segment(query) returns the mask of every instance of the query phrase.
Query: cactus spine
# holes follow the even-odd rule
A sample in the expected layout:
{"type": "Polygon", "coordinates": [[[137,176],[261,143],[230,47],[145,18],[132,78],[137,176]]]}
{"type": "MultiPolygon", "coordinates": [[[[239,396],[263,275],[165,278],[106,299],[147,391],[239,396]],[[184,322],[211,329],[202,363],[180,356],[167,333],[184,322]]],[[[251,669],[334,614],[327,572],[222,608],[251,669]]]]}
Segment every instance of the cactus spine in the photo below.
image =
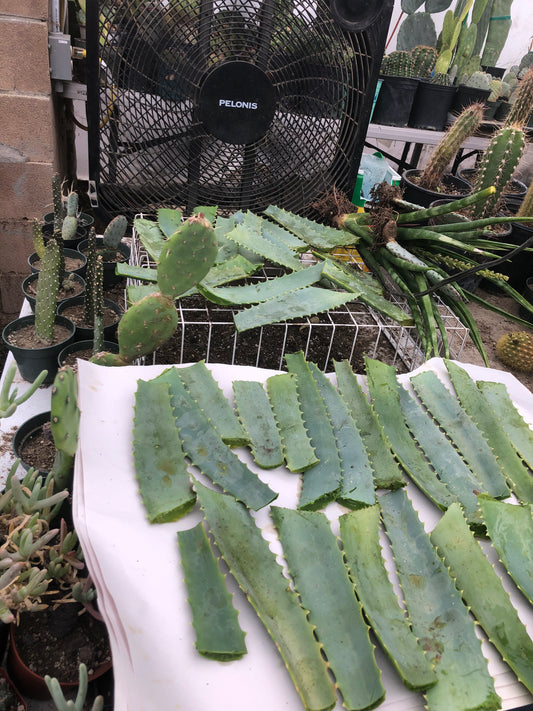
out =
{"type": "Polygon", "coordinates": [[[517,217],[533,217],[533,182],[531,182],[529,186],[528,190],[523,200],[517,213],[517,217]]]}
{"type": "Polygon", "coordinates": [[[409,51],[401,50],[395,50],[383,58],[381,68],[381,73],[391,76],[414,77],[414,64],[412,55],[409,51]]]}
{"type": "Polygon", "coordinates": [[[483,117],[484,108],[482,104],[472,104],[465,109],[446,132],[421,174],[419,184],[429,190],[436,190],[447,167],[467,137],[471,136],[479,125],[483,117]]]}
{"type": "Polygon", "coordinates": [[[52,177],[52,194],[53,202],[54,224],[54,231],[60,229],[65,215],[65,211],[63,203],[62,182],[58,173],[54,173],[52,177]]]}
{"type": "Polygon", "coordinates": [[[42,261],[41,270],[37,282],[37,287],[35,309],[35,330],[37,335],[47,343],[52,343],[53,339],[55,315],[57,306],[57,298],[59,287],[59,275],[60,251],[56,240],[52,239],[46,245],[42,261]]]}
{"type": "Polygon", "coordinates": [[[103,350],[104,311],[103,282],[103,259],[100,254],[96,260],[92,285],[93,293],[93,302],[94,312],[93,325],[94,329],[93,342],[93,352],[96,353],[103,350]]]}
{"type": "Polygon", "coordinates": [[[525,137],[524,132],[521,128],[510,126],[512,127],[504,127],[494,134],[479,164],[475,187],[475,192],[491,186],[495,186],[495,193],[484,203],[479,203],[473,207],[473,219],[480,219],[493,216],[497,208],[498,202],[506,186],[512,177],[515,169],[519,162],[525,147],[525,137]]]}
{"type": "Polygon", "coordinates": [[[433,47],[420,45],[413,48],[411,52],[413,63],[414,76],[424,78],[428,78],[434,68],[437,57],[437,50],[433,47]]]}
{"type": "Polygon", "coordinates": [[[524,76],[519,83],[515,93],[515,98],[505,122],[503,126],[518,126],[522,128],[525,126],[533,110],[533,67],[524,76]]]}
{"type": "Polygon", "coordinates": [[[91,324],[93,320],[94,309],[93,288],[96,265],[97,249],[97,243],[95,230],[92,226],[89,231],[88,240],[88,244],[86,252],[87,261],[86,266],[86,287],[84,295],[84,321],[91,324]]]}

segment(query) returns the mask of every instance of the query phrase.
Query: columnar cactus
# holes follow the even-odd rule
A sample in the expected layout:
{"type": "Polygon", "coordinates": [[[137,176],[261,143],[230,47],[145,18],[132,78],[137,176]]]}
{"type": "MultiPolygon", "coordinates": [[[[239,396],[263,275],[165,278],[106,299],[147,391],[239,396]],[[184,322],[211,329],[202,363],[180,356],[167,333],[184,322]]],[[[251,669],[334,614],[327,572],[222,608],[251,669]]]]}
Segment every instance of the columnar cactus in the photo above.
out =
{"type": "Polygon", "coordinates": [[[381,73],[390,76],[396,76],[411,77],[415,76],[413,59],[410,52],[401,50],[395,50],[383,58],[381,68],[381,73]]]}
{"type": "Polygon", "coordinates": [[[437,50],[433,47],[420,45],[413,48],[411,52],[413,63],[414,76],[424,78],[426,78],[430,76],[435,64],[437,57],[437,50]]]}
{"type": "Polygon", "coordinates": [[[478,103],[467,106],[446,132],[430,158],[420,177],[420,185],[429,190],[436,190],[447,167],[463,143],[465,139],[472,135],[482,121],[484,109],[483,105],[478,103]]]}
{"type": "Polygon", "coordinates": [[[65,215],[65,208],[63,203],[62,182],[59,173],[54,173],[52,177],[52,196],[53,202],[54,224],[54,231],[59,229],[60,231],[65,215]]]}
{"type": "Polygon", "coordinates": [[[117,331],[119,347],[119,354],[98,353],[90,360],[105,365],[125,365],[137,358],[150,353],[172,336],[178,324],[178,316],[174,301],[200,281],[207,273],[213,264],[218,251],[214,230],[204,215],[201,213],[189,218],[167,241],[161,252],[157,269],[157,280],[159,291],[145,296],[128,309],[121,319],[117,331]]]}
{"type": "Polygon", "coordinates": [[[509,113],[504,124],[506,126],[518,126],[522,128],[526,125],[533,110],[533,68],[530,68],[520,81],[514,95],[514,99],[509,113]]]}
{"type": "Polygon", "coordinates": [[[531,182],[529,186],[528,190],[521,204],[517,213],[517,217],[533,217],[533,182],[531,182]]]}
{"type": "Polygon", "coordinates": [[[94,278],[96,266],[97,250],[97,244],[95,228],[91,226],[89,230],[88,241],[86,252],[87,261],[86,266],[86,288],[84,294],[84,321],[87,323],[92,323],[94,311],[93,288],[94,278]]]}
{"type": "Polygon", "coordinates": [[[513,0],[493,0],[492,5],[490,21],[484,49],[481,60],[482,66],[496,66],[501,53],[506,43],[511,25],[511,7],[513,0]]]}
{"type": "Polygon", "coordinates": [[[60,251],[56,239],[50,239],[46,246],[42,260],[41,270],[37,282],[37,287],[35,307],[35,332],[46,343],[52,343],[54,335],[54,324],[57,305],[57,298],[59,287],[59,279],[60,251]]]}
{"type": "Polygon", "coordinates": [[[525,135],[523,130],[515,126],[509,126],[501,129],[493,135],[482,157],[478,167],[474,192],[493,186],[496,190],[493,195],[484,203],[479,203],[473,207],[473,219],[480,219],[493,216],[497,209],[497,205],[521,158],[525,147],[525,135]]]}
{"type": "Polygon", "coordinates": [[[41,225],[38,219],[34,219],[32,225],[32,238],[34,250],[40,259],[42,259],[44,253],[44,249],[45,245],[41,225]]]}
{"type": "Polygon", "coordinates": [[[104,276],[103,259],[101,255],[98,255],[95,266],[92,286],[94,314],[93,321],[94,334],[93,339],[93,352],[97,353],[103,350],[104,316],[104,303],[103,286],[104,276]]]}

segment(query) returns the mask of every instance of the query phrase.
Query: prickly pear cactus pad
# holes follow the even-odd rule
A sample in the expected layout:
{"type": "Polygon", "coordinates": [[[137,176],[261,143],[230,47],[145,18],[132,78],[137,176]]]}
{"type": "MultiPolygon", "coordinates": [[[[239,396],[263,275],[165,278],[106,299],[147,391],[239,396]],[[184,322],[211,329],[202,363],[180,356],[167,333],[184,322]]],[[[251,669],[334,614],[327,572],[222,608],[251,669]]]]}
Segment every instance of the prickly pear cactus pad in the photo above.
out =
{"type": "MultiPolygon", "coordinates": [[[[531,505],[520,504],[511,492],[499,500],[482,492],[470,460],[460,454],[447,427],[423,403],[444,398],[428,379],[421,401],[414,386],[420,376],[430,372],[463,409],[444,359],[433,359],[415,372],[401,375],[368,362],[366,373],[354,373],[347,362],[336,363],[336,373],[325,374],[296,352],[287,361],[291,372],[218,364],[108,368],[81,361],[78,373],[80,421],[73,490],[76,527],[85,558],[99,591],[99,605],[112,637],[115,679],[125,704],[134,709],[238,711],[378,709],[385,711],[460,711],[508,709],[531,704],[529,656],[522,665],[518,651],[533,645],[533,606],[528,599],[531,582],[530,537],[531,505]],[[437,504],[427,496],[425,480],[411,477],[407,436],[425,463],[425,475],[439,482],[450,496],[437,504]],[[236,420],[250,438],[232,447],[222,440],[218,420],[236,420]],[[472,563],[470,547],[460,553],[459,571],[446,548],[449,533],[476,546],[472,563]],[[253,448],[262,443],[268,448],[275,439],[277,466],[253,448]],[[494,577],[504,586],[507,600],[501,609],[494,577]],[[216,386],[212,409],[203,371],[216,386]],[[183,473],[182,486],[173,487],[175,469],[183,473]],[[196,395],[186,377],[198,374],[196,395]],[[220,397],[229,409],[219,411],[220,397]]],[[[502,404],[502,426],[523,461],[528,461],[533,429],[533,395],[505,372],[463,365],[479,394],[502,404]],[[488,385],[503,385],[512,405],[498,392],[488,385]]]]}

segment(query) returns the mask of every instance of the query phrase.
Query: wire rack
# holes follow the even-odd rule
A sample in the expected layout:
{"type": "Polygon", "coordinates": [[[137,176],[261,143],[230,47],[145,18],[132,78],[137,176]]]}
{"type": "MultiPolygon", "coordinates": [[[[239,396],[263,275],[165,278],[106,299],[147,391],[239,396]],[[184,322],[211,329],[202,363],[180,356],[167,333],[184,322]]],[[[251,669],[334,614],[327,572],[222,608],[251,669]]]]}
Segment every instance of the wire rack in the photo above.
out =
{"type": "MultiPolygon", "coordinates": [[[[199,360],[284,370],[284,354],[303,351],[306,359],[315,363],[325,372],[333,370],[333,360],[348,360],[355,372],[364,372],[364,356],[375,358],[394,366],[401,372],[412,370],[425,361],[416,327],[405,327],[356,300],[338,308],[324,313],[269,325],[239,333],[235,329],[233,317],[239,308],[215,305],[196,293],[178,300],[179,325],[172,339],[147,359],[154,363],[187,363],[199,360]]],[[[468,336],[468,331],[445,304],[438,299],[437,304],[447,335],[451,358],[458,359],[468,336]]],[[[155,267],[134,231],[132,237],[131,264],[142,267],[155,267]]],[[[283,273],[274,265],[266,265],[248,281],[270,279],[283,273]]],[[[361,269],[363,262],[355,250],[348,252],[344,250],[339,256],[361,269]]],[[[408,312],[407,301],[391,293],[390,300],[408,312]]],[[[311,262],[312,256],[303,254],[300,259],[311,262]]],[[[142,283],[128,278],[128,285],[142,283]]]]}

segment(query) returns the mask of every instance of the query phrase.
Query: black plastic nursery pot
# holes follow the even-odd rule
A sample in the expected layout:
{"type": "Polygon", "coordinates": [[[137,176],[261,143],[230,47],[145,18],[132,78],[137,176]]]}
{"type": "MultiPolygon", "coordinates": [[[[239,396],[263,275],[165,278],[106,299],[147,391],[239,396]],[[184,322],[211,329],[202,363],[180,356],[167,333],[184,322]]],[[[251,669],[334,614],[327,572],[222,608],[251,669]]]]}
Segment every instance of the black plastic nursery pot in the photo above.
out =
{"type": "Polygon", "coordinates": [[[414,179],[423,172],[419,169],[408,169],[402,175],[400,185],[403,191],[403,196],[405,200],[427,208],[434,201],[439,199],[452,200],[458,199],[472,193],[472,189],[469,183],[465,180],[451,174],[444,174],[442,180],[444,187],[444,191],[435,191],[426,189],[418,185],[414,179]]]}
{"type": "MultiPolygon", "coordinates": [[[[67,239],[63,240],[64,247],[71,249],[78,249],[79,242],[87,237],[87,228],[79,224],[78,225],[74,239],[67,239]]],[[[45,223],[42,227],[42,231],[45,242],[53,236],[53,222],[51,223],[45,223]]]]}
{"type": "MultiPolygon", "coordinates": [[[[94,217],[86,213],[81,212],[78,216],[78,226],[87,229],[94,224],[94,217]]],[[[54,212],[49,212],[44,215],[43,220],[46,225],[54,223],[54,212]]]]}
{"type": "Polygon", "coordinates": [[[55,324],[65,329],[65,336],[52,345],[39,348],[27,348],[16,345],[10,340],[19,329],[29,326],[35,326],[35,315],[29,315],[20,317],[9,323],[3,328],[2,339],[5,345],[13,355],[22,378],[29,382],[33,382],[43,369],[49,371],[43,383],[52,383],[58,370],[57,359],[59,352],[74,338],[75,327],[74,323],[64,316],[56,316],[55,324]]]}
{"type": "MultiPolygon", "coordinates": [[[[104,289],[110,287],[118,282],[123,278],[115,274],[116,264],[119,262],[126,262],[130,259],[131,250],[130,246],[122,241],[118,246],[117,250],[123,258],[115,260],[103,262],[104,272],[104,281],[103,283],[104,289]]],[[[89,240],[85,239],[79,243],[78,248],[82,253],[86,254],[89,240]]],[[[103,237],[97,237],[97,248],[102,249],[103,247],[103,237]]]]}
{"type": "MultiPolygon", "coordinates": [[[[518,204],[525,197],[528,187],[521,181],[512,177],[509,183],[509,190],[503,193],[502,196],[506,203],[518,201],[518,204]]],[[[460,168],[456,171],[458,176],[469,183],[473,190],[477,173],[477,168],[470,168],[460,168]]]]}
{"type": "Polygon", "coordinates": [[[409,120],[409,126],[413,128],[442,131],[446,125],[448,114],[456,92],[456,87],[436,84],[426,80],[420,80],[415,96],[409,120]]]}
{"type": "MultiPolygon", "coordinates": [[[[43,426],[50,422],[51,412],[46,411],[37,414],[24,421],[18,428],[13,435],[12,444],[13,451],[16,457],[21,459],[21,465],[26,471],[32,466],[36,465],[24,458],[24,446],[29,439],[39,434],[42,430],[43,426]]],[[[38,473],[43,476],[47,475],[49,471],[38,467],[38,473]]]]}
{"type": "Polygon", "coordinates": [[[487,100],[490,94],[490,90],[480,89],[463,85],[458,85],[454,98],[450,108],[452,113],[459,114],[470,105],[474,103],[480,103],[484,104],[487,100]]]}
{"type": "MultiPolygon", "coordinates": [[[[92,339],[94,334],[94,328],[90,326],[80,325],[77,320],[70,311],[73,309],[78,310],[80,306],[83,306],[84,300],[84,296],[77,296],[65,300],[58,306],[57,313],[67,317],[74,321],[76,328],[74,337],[74,341],[83,341],[92,339]]],[[[104,308],[107,314],[113,313],[115,317],[114,321],[104,326],[103,332],[105,340],[111,341],[115,339],[119,321],[123,314],[123,310],[119,304],[109,299],[104,299],[104,308]]]]}
{"type": "MultiPolygon", "coordinates": [[[[529,303],[533,305],[533,276],[531,276],[526,278],[525,285],[522,295],[529,303]]],[[[522,306],[519,306],[519,316],[523,319],[533,324],[533,314],[522,306]]]]}
{"type": "MultiPolygon", "coordinates": [[[[70,273],[75,273],[83,276],[85,271],[87,259],[85,255],[77,250],[66,248],[63,251],[66,262],[66,271],[70,273]],[[69,269],[68,267],[70,263],[76,268],[69,269]],[[74,265],[79,264],[79,267],[74,265]]],[[[32,273],[38,273],[40,270],[40,256],[35,252],[28,257],[28,263],[32,273]]]]}
{"type": "Polygon", "coordinates": [[[417,79],[407,77],[385,76],[381,76],[382,84],[374,109],[372,121],[376,124],[388,125],[402,127],[408,126],[413,103],[419,82],[417,79]]]}
{"type": "MultiPolygon", "coordinates": [[[[62,367],[68,363],[68,361],[71,357],[85,359],[84,355],[90,351],[92,352],[93,344],[93,340],[86,340],[74,341],[64,348],[61,351],[58,356],[58,366],[62,367]]],[[[103,350],[112,353],[119,353],[119,347],[117,342],[104,340],[103,345],[103,350]]]]}
{"type": "MultiPolygon", "coordinates": [[[[35,293],[35,289],[32,289],[32,284],[35,288],[39,276],[39,272],[34,272],[25,278],[22,283],[22,291],[31,308],[34,313],[36,300],[35,293]]],[[[85,281],[81,275],[73,272],[71,275],[72,280],[77,284],[75,295],[79,296],[83,294],[85,289],[85,281]]],[[[72,298],[72,294],[63,298],[59,298],[57,303],[58,307],[65,299],[72,298]]]]}

